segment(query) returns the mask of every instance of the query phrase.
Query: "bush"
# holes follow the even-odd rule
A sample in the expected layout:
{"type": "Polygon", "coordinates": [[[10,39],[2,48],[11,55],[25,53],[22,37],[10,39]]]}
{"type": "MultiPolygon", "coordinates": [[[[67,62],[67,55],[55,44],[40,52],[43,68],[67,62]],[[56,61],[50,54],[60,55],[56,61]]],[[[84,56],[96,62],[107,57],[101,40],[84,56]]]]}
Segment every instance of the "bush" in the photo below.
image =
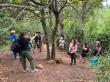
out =
{"type": "Polygon", "coordinates": [[[109,43],[110,39],[110,34],[108,33],[102,33],[104,34],[99,34],[98,38],[97,38],[100,42],[101,40],[101,44],[103,48],[103,50],[108,50],[109,49],[110,41],[109,43]]]}
{"type": "Polygon", "coordinates": [[[96,73],[97,79],[98,82],[110,82],[110,57],[100,57],[99,60],[98,64],[94,67],[96,68],[94,68],[96,73]]]}

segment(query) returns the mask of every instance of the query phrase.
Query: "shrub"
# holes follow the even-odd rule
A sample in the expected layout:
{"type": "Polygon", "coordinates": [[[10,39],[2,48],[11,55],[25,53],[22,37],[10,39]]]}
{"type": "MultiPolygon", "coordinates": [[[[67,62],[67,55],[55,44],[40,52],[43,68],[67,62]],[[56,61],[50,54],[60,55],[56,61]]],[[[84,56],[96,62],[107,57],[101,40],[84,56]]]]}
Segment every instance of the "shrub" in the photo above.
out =
{"type": "Polygon", "coordinates": [[[96,73],[97,79],[98,82],[110,82],[110,57],[108,56],[109,57],[105,56],[107,57],[100,57],[99,60],[98,64],[94,67],[96,73]]]}

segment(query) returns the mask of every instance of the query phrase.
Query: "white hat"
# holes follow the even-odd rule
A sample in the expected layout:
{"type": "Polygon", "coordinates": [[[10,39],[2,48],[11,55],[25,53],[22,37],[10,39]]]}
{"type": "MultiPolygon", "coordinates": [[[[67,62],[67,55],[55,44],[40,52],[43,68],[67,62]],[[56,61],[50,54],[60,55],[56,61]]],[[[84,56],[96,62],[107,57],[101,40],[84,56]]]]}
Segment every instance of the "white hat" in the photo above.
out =
{"type": "Polygon", "coordinates": [[[100,44],[100,41],[96,41],[96,44],[100,44]]]}
{"type": "Polygon", "coordinates": [[[15,30],[12,30],[11,33],[15,33],[15,30]]]}
{"type": "Polygon", "coordinates": [[[62,40],[63,40],[63,37],[59,38],[62,40]]]}

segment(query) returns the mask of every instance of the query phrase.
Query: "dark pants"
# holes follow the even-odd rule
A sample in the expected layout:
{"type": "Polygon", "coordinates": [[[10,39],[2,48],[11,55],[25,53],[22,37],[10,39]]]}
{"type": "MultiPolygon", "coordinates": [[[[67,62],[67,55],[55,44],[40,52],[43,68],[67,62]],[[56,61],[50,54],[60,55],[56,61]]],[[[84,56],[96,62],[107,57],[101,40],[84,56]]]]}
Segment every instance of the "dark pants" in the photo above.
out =
{"type": "Polygon", "coordinates": [[[71,66],[73,63],[73,59],[74,61],[74,66],[76,63],[76,54],[75,53],[71,53],[70,55],[71,59],[71,66]]]}
{"type": "Polygon", "coordinates": [[[34,50],[37,46],[38,50],[42,51],[42,42],[37,43],[36,41],[34,47],[34,50]]]}
{"type": "Polygon", "coordinates": [[[21,55],[20,56],[21,63],[23,67],[24,70],[26,70],[26,58],[27,58],[30,64],[32,69],[34,70],[35,68],[32,56],[31,57],[31,52],[29,51],[22,51],[21,55]]]}
{"type": "Polygon", "coordinates": [[[13,53],[16,60],[18,55],[18,53],[20,57],[20,52],[14,52],[13,50],[13,53]]]}

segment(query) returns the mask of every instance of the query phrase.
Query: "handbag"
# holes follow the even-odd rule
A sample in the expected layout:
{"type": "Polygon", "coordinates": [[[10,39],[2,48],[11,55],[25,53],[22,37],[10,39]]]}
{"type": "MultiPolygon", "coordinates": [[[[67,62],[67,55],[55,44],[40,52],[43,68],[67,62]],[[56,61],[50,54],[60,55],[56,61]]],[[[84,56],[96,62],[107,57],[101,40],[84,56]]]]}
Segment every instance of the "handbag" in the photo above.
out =
{"type": "Polygon", "coordinates": [[[70,55],[71,54],[68,50],[67,54],[70,55]]]}

